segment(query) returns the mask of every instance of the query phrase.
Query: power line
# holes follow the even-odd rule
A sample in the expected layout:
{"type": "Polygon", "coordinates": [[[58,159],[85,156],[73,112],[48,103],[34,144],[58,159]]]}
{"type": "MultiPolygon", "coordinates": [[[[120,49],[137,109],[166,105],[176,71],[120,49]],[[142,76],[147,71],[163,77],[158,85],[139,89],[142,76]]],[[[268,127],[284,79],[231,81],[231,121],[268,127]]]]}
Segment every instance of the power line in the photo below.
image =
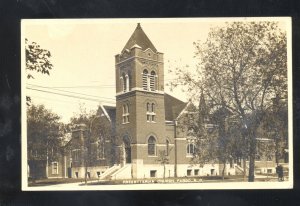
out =
{"type": "Polygon", "coordinates": [[[115,104],[116,103],[112,101],[102,100],[91,98],[84,97],[80,97],[72,95],[65,94],[49,91],[38,89],[27,87],[26,87],[27,89],[41,92],[53,94],[62,96],[69,97],[73,98],[86,100],[99,102],[103,102],[111,104],[115,104]]]}
{"type": "MultiPolygon", "coordinates": [[[[115,85],[111,85],[107,84],[108,85],[85,85],[69,86],[47,86],[46,88],[52,89],[67,88],[73,89],[74,88],[94,88],[98,89],[101,88],[105,89],[116,88],[116,86],[115,85]]],[[[170,82],[175,80],[177,79],[164,79],[165,83],[168,82],[170,82]]],[[[37,85],[26,83],[29,85],[38,86],[42,87],[43,86],[37,85]]]]}
{"type": "Polygon", "coordinates": [[[101,88],[106,89],[115,88],[115,85],[80,85],[76,86],[53,86],[48,88],[97,88],[97,89],[101,88]]]}
{"type": "Polygon", "coordinates": [[[36,87],[44,88],[58,91],[65,92],[73,94],[76,94],[86,96],[99,98],[104,99],[115,100],[115,98],[102,97],[94,95],[84,94],[76,92],[66,91],[67,90],[56,89],[44,86],[36,85],[32,84],[28,84],[28,85],[36,87]]]}
{"type": "Polygon", "coordinates": [[[63,100],[59,99],[55,98],[57,99],[52,98],[48,98],[43,96],[33,95],[30,94],[30,96],[34,102],[36,97],[38,99],[43,99],[47,101],[52,101],[62,104],[70,104],[75,102],[71,100],[67,101],[69,100],[63,100]]]}

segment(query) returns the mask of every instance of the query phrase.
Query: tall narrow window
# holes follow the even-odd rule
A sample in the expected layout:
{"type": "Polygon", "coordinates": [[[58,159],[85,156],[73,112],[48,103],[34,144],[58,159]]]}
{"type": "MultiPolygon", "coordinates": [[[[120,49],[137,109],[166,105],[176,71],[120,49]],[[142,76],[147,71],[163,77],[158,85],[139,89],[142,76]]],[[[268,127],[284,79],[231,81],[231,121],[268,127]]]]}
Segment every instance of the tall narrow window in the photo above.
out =
{"type": "Polygon", "coordinates": [[[151,156],[155,156],[156,154],[156,141],[154,137],[152,136],[150,136],[148,140],[148,155],[151,156]]]}
{"type": "Polygon", "coordinates": [[[148,71],[146,69],[143,71],[142,80],[143,84],[142,87],[143,85],[143,90],[148,90],[148,71]]]}
{"type": "Polygon", "coordinates": [[[123,87],[122,88],[123,92],[126,92],[127,88],[126,89],[127,83],[127,77],[126,79],[127,74],[126,76],[124,72],[122,75],[123,83],[122,81],[123,85],[122,84],[123,87]]]}
{"type": "Polygon", "coordinates": [[[187,146],[187,156],[192,156],[195,152],[195,145],[191,143],[190,142],[187,146]]]}
{"type": "Polygon", "coordinates": [[[148,102],[146,107],[147,111],[146,113],[147,117],[147,122],[155,122],[155,114],[156,116],[155,109],[155,105],[154,103],[150,103],[148,102]]]}
{"type": "Polygon", "coordinates": [[[155,122],[155,105],[156,104],[152,103],[151,108],[151,112],[152,120],[151,118],[152,122],[155,122]]]}
{"type": "Polygon", "coordinates": [[[72,152],[72,157],[73,161],[79,161],[80,153],[80,149],[74,149],[72,152]]]}
{"type": "Polygon", "coordinates": [[[169,140],[166,140],[166,153],[165,151],[166,156],[169,156],[169,140]]]}
{"type": "Polygon", "coordinates": [[[122,114],[123,123],[129,123],[129,104],[123,104],[123,116],[122,114]]]}
{"type": "Polygon", "coordinates": [[[126,107],[127,111],[126,109],[127,115],[126,114],[127,119],[126,117],[126,122],[129,122],[129,104],[126,104],[126,107]]]}
{"type": "Polygon", "coordinates": [[[146,110],[147,108],[147,114],[146,112],[147,118],[147,122],[150,122],[151,120],[150,107],[150,103],[147,103],[146,110]]]}
{"type": "Polygon", "coordinates": [[[150,80],[150,86],[149,84],[150,88],[151,91],[155,91],[156,89],[156,83],[155,78],[156,80],[156,75],[154,71],[152,71],[150,77],[149,76],[150,80]]]}
{"type": "Polygon", "coordinates": [[[52,174],[58,174],[58,162],[52,162],[52,174]]]}
{"type": "Polygon", "coordinates": [[[124,91],[124,80],[122,76],[120,78],[120,89],[123,93],[124,91]]]}
{"type": "Polygon", "coordinates": [[[128,92],[129,90],[129,77],[127,73],[125,76],[125,85],[126,83],[125,87],[125,91],[128,92]]]}

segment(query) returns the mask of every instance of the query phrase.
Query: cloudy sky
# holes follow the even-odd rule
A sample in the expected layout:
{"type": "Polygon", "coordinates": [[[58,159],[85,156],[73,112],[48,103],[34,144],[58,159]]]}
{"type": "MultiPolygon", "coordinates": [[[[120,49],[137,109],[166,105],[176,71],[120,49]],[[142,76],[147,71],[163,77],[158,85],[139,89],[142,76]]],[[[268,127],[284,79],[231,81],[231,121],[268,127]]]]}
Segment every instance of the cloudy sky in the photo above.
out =
{"type": "MultiPolygon", "coordinates": [[[[143,29],[158,51],[164,53],[164,66],[165,84],[175,78],[167,71],[175,65],[189,65],[191,69],[195,69],[194,48],[192,43],[199,40],[205,41],[210,28],[224,25],[224,21],[232,21],[237,19],[230,19],[119,19],[59,20],[22,20],[22,41],[26,38],[31,42],[37,42],[41,47],[50,51],[52,55],[51,60],[53,68],[49,75],[34,74],[35,79],[28,80],[23,77],[23,87],[26,88],[25,93],[30,96],[35,104],[44,104],[54,112],[61,116],[63,122],[68,122],[73,115],[79,112],[79,105],[82,104],[89,110],[95,110],[100,103],[107,105],[115,105],[115,76],[114,55],[119,54],[135,29],[138,22],[140,22],[143,29]]],[[[187,95],[179,89],[171,92],[167,84],[164,91],[184,101],[188,99],[187,95]]],[[[24,60],[22,71],[24,71],[24,60]]],[[[250,20],[248,19],[238,19],[240,20],[250,20]]]]}

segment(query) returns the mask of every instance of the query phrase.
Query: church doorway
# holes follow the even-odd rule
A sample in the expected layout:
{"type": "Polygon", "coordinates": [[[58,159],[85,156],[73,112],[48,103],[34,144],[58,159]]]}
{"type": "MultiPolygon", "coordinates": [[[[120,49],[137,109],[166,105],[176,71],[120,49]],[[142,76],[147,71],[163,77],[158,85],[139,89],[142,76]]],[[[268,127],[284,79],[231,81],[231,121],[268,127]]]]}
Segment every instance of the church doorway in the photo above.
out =
{"type": "Polygon", "coordinates": [[[128,164],[131,163],[131,144],[130,140],[128,136],[124,136],[123,139],[123,144],[124,164],[128,164]]]}

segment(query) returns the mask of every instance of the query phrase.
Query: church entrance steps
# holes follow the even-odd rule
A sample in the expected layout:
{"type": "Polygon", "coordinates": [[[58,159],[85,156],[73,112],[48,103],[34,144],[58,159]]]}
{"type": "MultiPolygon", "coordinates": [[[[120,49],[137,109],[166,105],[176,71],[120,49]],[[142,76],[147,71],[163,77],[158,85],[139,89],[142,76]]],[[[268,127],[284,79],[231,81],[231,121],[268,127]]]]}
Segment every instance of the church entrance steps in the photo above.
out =
{"type": "Polygon", "coordinates": [[[119,169],[120,169],[121,166],[119,165],[115,165],[109,168],[102,174],[101,175],[99,179],[106,179],[110,177],[110,175],[119,169]]]}
{"type": "Polygon", "coordinates": [[[112,180],[121,179],[128,179],[132,178],[131,171],[132,167],[131,169],[131,164],[125,164],[125,165],[114,172],[110,175],[110,179],[112,180]]]}

